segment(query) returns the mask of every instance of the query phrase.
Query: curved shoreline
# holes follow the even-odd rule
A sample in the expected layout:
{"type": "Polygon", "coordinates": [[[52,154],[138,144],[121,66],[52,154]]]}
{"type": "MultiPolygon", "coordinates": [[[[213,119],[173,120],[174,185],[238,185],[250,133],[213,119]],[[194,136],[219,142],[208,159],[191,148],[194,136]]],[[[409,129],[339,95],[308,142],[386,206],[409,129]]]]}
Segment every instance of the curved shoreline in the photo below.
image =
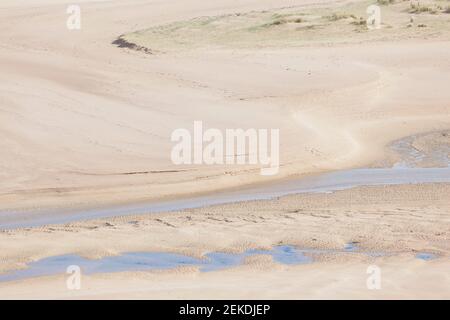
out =
{"type": "Polygon", "coordinates": [[[450,167],[446,168],[418,168],[360,169],[344,170],[296,180],[286,181],[282,183],[272,184],[269,188],[263,187],[255,187],[244,190],[223,192],[212,195],[167,201],[95,208],[80,210],[45,210],[26,213],[20,212],[6,212],[0,213],[0,230],[19,229],[54,224],[62,224],[79,221],[121,216],[168,212],[240,202],[245,202],[259,200],[268,200],[293,194],[312,193],[326,193],[363,186],[411,184],[436,183],[450,183],[450,167]]]}
{"type": "MultiPolygon", "coordinates": [[[[227,275],[234,279],[240,275],[261,277],[260,285],[266,287],[271,284],[263,281],[265,277],[271,279],[282,270],[284,275],[278,279],[311,279],[331,267],[331,278],[350,277],[352,284],[361,285],[362,294],[367,291],[364,281],[359,283],[358,276],[365,276],[367,266],[374,263],[382,268],[387,282],[407,284],[410,278],[420,285],[421,291],[400,290],[399,295],[410,293],[420,296],[424,291],[442,295],[450,292],[445,276],[448,272],[448,202],[446,198],[450,185],[423,184],[376,187],[363,187],[326,194],[312,194],[294,195],[268,201],[263,201],[170,213],[102,219],[65,225],[0,232],[0,239],[6,250],[2,250],[0,274],[34,272],[27,265],[41,266],[44,273],[51,271],[45,261],[57,261],[68,254],[78,256],[84,261],[96,264],[105,261],[105,268],[114,268],[114,261],[127,264],[146,264],[150,270],[89,274],[83,272],[83,289],[81,296],[99,294],[98,280],[112,286],[122,280],[139,279],[139,288],[133,280],[117,287],[130,289],[129,293],[142,290],[143,296],[148,297],[152,293],[161,299],[163,287],[155,287],[155,281],[170,280],[177,288],[180,281],[195,279],[188,288],[204,287],[206,277],[222,278],[227,275]],[[282,265],[269,255],[248,256],[240,266],[214,272],[202,272],[193,266],[189,267],[161,270],[151,270],[153,264],[147,257],[156,257],[153,252],[199,259],[211,252],[219,252],[235,257],[252,250],[268,250],[277,245],[291,245],[298,249],[309,248],[325,253],[344,249],[352,252],[341,254],[319,254],[313,264],[282,265]],[[415,270],[409,278],[389,274],[389,266],[402,272],[415,270]],[[381,252],[387,255],[372,257],[357,252],[381,252]],[[143,258],[130,259],[130,253],[145,253],[143,258]],[[431,283],[425,273],[434,277],[431,283]],[[151,287],[145,286],[146,279],[151,287]]],[[[59,274],[0,283],[0,296],[11,297],[16,294],[42,297],[46,294],[62,297],[67,294],[63,260],[59,274]],[[33,291],[23,290],[33,286],[33,291]]],[[[326,281],[315,285],[304,284],[307,295],[318,286],[322,288],[328,286],[326,281]]],[[[299,284],[296,284],[290,297],[297,297],[299,284]]],[[[221,290],[227,284],[216,284],[221,290]]],[[[165,260],[155,259],[157,265],[165,260]]],[[[130,297],[123,292],[121,297],[130,297]]]]}
{"type": "Polygon", "coordinates": [[[426,132],[401,138],[390,143],[388,147],[398,155],[399,161],[389,168],[361,168],[333,171],[316,175],[284,180],[268,184],[258,184],[240,188],[236,190],[224,190],[209,194],[166,200],[103,206],[87,208],[59,209],[46,209],[22,212],[18,211],[0,211],[0,230],[6,230],[36,227],[47,225],[60,224],[103,218],[179,211],[227,204],[272,199],[295,194],[316,193],[328,193],[363,186],[378,186],[410,184],[439,183],[450,183],[450,158],[445,164],[442,154],[435,154],[434,149],[445,150],[444,145],[437,145],[427,152],[416,149],[412,143],[419,137],[425,137],[436,134],[447,134],[443,132],[426,132]],[[425,157],[433,158],[437,157],[445,167],[417,167],[425,157]]]}

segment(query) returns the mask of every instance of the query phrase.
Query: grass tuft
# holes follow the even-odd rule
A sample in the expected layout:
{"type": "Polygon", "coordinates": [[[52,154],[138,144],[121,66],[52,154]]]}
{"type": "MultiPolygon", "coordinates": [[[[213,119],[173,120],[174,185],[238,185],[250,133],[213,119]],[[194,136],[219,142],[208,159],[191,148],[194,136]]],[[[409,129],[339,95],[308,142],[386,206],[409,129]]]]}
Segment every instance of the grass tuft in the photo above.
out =
{"type": "Polygon", "coordinates": [[[351,24],[361,26],[361,25],[365,25],[367,24],[366,20],[362,17],[358,18],[360,19],[356,19],[356,20],[351,22],[351,24]]]}
{"type": "Polygon", "coordinates": [[[333,13],[333,14],[329,16],[326,16],[324,17],[330,21],[337,21],[339,20],[351,18],[356,19],[356,16],[352,14],[347,14],[333,13]]]}
{"type": "Polygon", "coordinates": [[[395,2],[395,0],[377,0],[377,3],[381,5],[385,5],[394,4],[395,2]]]}
{"type": "Polygon", "coordinates": [[[434,8],[427,6],[420,5],[419,1],[415,4],[411,2],[410,7],[409,13],[417,13],[415,14],[425,13],[436,14],[437,12],[438,11],[434,8]]]}

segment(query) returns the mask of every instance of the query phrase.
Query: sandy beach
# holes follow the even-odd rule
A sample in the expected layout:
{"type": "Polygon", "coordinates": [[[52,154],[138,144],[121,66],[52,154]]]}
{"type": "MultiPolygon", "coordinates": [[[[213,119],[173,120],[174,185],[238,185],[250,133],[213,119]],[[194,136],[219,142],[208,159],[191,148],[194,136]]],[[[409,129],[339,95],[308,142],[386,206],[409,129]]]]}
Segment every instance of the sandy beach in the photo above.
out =
{"type": "Polygon", "coordinates": [[[0,299],[56,299],[156,299],[241,298],[264,299],[397,299],[401,298],[450,299],[450,158],[450,13],[448,0],[412,1],[228,0],[167,0],[77,1],[81,12],[81,30],[68,30],[67,0],[5,1],[0,2],[0,148],[0,225],[16,225],[11,228],[0,228],[0,299]],[[175,165],[171,158],[171,133],[178,128],[192,129],[195,121],[202,121],[206,128],[275,128],[280,130],[279,173],[273,176],[261,176],[259,164],[175,165]],[[201,259],[210,253],[243,254],[248,250],[267,250],[260,254],[251,254],[234,266],[205,273],[196,265],[164,269],[124,270],[83,274],[81,290],[67,290],[65,272],[1,281],[2,276],[25,270],[42,259],[70,255],[97,261],[136,252],[170,253],[201,259]],[[274,196],[224,201],[172,210],[147,210],[137,204],[187,200],[197,197],[217,198],[223,192],[242,194],[259,186],[274,196]],[[350,182],[332,189],[333,180],[327,182],[327,190],[275,193],[280,184],[322,183],[320,177],[346,171],[350,182]],[[406,170],[404,182],[380,178],[374,170],[374,182],[354,182],[358,169],[406,170]],[[313,260],[308,263],[279,263],[270,252],[279,246],[292,246],[313,260]],[[368,6],[375,4],[381,9],[381,28],[372,30],[366,23],[368,6]],[[381,269],[381,289],[367,289],[368,267],[374,265],[381,269]],[[89,208],[104,208],[101,216],[90,215],[89,208]],[[61,219],[73,211],[70,220],[61,219]],[[133,210],[113,210],[121,206],[133,210]]]}

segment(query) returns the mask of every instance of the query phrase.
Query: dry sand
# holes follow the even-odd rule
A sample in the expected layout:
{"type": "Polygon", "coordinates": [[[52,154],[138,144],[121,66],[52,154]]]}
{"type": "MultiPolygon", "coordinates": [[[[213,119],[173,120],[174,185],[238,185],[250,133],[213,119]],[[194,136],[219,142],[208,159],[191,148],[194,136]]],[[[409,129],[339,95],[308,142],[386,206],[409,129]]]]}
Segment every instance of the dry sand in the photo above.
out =
{"type": "Polygon", "coordinates": [[[19,287],[16,283],[3,284],[0,290],[2,298],[11,299],[125,299],[291,299],[449,299],[450,295],[449,290],[448,263],[438,262],[413,261],[407,258],[398,258],[376,263],[381,268],[382,285],[380,290],[367,290],[366,283],[368,276],[366,272],[370,263],[360,263],[353,261],[331,265],[308,265],[292,267],[272,267],[268,261],[261,261],[257,267],[247,265],[231,271],[223,271],[219,273],[177,272],[159,274],[149,273],[126,273],[95,276],[83,276],[82,281],[82,289],[78,291],[70,291],[66,289],[66,276],[56,276],[43,279],[24,280],[19,287]]]}
{"type": "MultiPolygon", "coordinates": [[[[69,2],[64,0],[6,1],[0,2],[0,149],[0,210],[79,206],[143,200],[205,192],[291,176],[393,162],[387,144],[402,137],[425,132],[439,132],[450,129],[450,41],[450,26],[445,1],[424,2],[430,11],[416,12],[412,23],[409,1],[382,6],[382,29],[370,31],[357,22],[364,16],[368,1],[261,0],[81,1],[82,30],[67,31],[65,11],[69,2]],[[256,166],[174,166],[170,160],[170,133],[177,128],[191,128],[194,120],[201,120],[210,128],[281,128],[281,172],[275,177],[261,177],[256,166]],[[111,43],[120,36],[154,53],[118,48],[111,43]]],[[[362,257],[335,257],[303,266],[280,266],[259,257],[236,269],[205,274],[193,270],[88,276],[81,292],[67,291],[62,276],[0,284],[0,298],[168,298],[449,298],[449,185],[430,185],[360,188],[327,195],[292,196],[267,202],[254,202],[173,213],[118,218],[0,233],[0,273],[25,267],[28,262],[55,255],[73,252],[92,259],[127,251],[172,251],[198,256],[214,250],[239,251],[252,247],[270,247],[279,243],[318,248],[341,248],[346,242],[357,241],[361,247],[395,253],[394,257],[382,257],[375,261],[383,270],[384,289],[375,292],[365,288],[366,268],[372,262],[362,257]],[[415,252],[432,252],[442,257],[431,262],[414,259],[415,252]]],[[[416,140],[414,147],[423,149],[444,139],[440,135],[416,140]]]]}
{"type": "MultiPolygon", "coordinates": [[[[353,6],[338,4],[320,5],[320,1],[267,1],[245,0],[231,3],[225,0],[203,1],[82,1],[82,30],[70,31],[65,28],[67,2],[39,0],[31,5],[24,2],[2,1],[0,13],[1,43],[0,58],[1,72],[0,119],[2,134],[0,168],[0,200],[2,209],[63,206],[139,200],[207,191],[289,176],[366,165],[384,158],[385,145],[390,141],[419,132],[448,129],[450,92],[446,88],[450,80],[449,69],[448,14],[418,14],[414,27],[409,28],[408,3],[382,7],[385,26],[381,30],[368,31],[354,24],[352,18],[330,20],[329,16],[354,12],[357,17],[364,16],[366,1],[353,6]],[[170,160],[170,133],[177,128],[192,128],[193,120],[201,120],[210,128],[281,128],[281,172],[274,177],[261,177],[256,166],[174,166],[170,160]],[[158,52],[153,55],[118,48],[111,44],[120,35],[172,23],[187,21],[200,16],[218,17],[235,13],[256,12],[255,25],[267,23],[258,12],[265,10],[276,15],[279,7],[293,7],[281,10],[281,14],[301,12],[313,29],[300,30],[297,39],[290,23],[270,26],[254,36],[257,40],[244,47],[225,39],[222,46],[179,47],[172,50],[149,48],[158,52]],[[292,37],[283,36],[274,44],[273,37],[288,32],[292,37]],[[430,25],[425,28],[416,27],[422,20],[430,25]],[[299,42],[307,32],[309,38],[299,42]],[[315,3],[312,10],[307,3],[315,3]]],[[[193,33],[188,42],[204,36],[193,33]]],[[[144,45],[148,36],[143,34],[144,45]]]]}

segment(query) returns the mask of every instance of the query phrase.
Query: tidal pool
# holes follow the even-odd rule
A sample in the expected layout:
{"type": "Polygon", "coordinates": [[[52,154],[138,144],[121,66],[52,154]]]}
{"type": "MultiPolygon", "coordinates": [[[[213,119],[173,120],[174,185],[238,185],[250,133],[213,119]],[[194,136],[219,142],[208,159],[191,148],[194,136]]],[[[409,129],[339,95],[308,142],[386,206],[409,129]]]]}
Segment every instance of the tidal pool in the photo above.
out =
{"type": "Polygon", "coordinates": [[[46,276],[65,273],[68,267],[74,265],[79,266],[84,274],[107,273],[129,271],[162,270],[173,269],[179,267],[198,267],[201,272],[210,272],[235,267],[243,264],[246,258],[258,255],[266,255],[271,256],[274,262],[284,265],[292,265],[312,263],[316,255],[345,254],[343,253],[361,254],[372,256],[372,252],[367,252],[361,251],[356,247],[354,243],[349,243],[341,250],[311,249],[299,249],[290,245],[282,245],[274,246],[271,250],[255,249],[249,249],[241,253],[235,253],[213,252],[205,254],[203,258],[197,258],[179,254],[163,252],[143,252],[125,253],[115,256],[110,256],[99,259],[89,259],[70,254],[45,258],[34,262],[30,263],[27,268],[0,275],[0,282],[10,281],[42,276],[46,276]]]}
{"type": "MultiPolygon", "coordinates": [[[[64,274],[69,266],[79,266],[83,274],[108,273],[130,271],[163,270],[173,269],[179,267],[197,267],[200,272],[211,272],[234,267],[244,264],[246,258],[258,255],[266,255],[271,256],[274,262],[283,265],[293,265],[313,263],[315,258],[321,255],[359,254],[374,258],[389,255],[383,252],[364,251],[357,247],[356,242],[348,242],[342,250],[330,249],[316,249],[304,248],[300,249],[290,245],[282,245],[274,246],[271,250],[255,249],[249,249],[241,253],[212,252],[205,254],[202,258],[198,258],[174,253],[160,252],[137,252],[125,253],[115,256],[110,256],[99,259],[89,259],[71,254],[45,258],[28,264],[27,268],[6,273],[0,275],[0,282],[4,282],[36,277],[64,274]]],[[[433,253],[418,253],[415,258],[428,261],[439,257],[433,253]]]]}
{"type": "Polygon", "coordinates": [[[237,254],[218,252],[207,253],[203,258],[196,258],[180,254],[161,252],[144,252],[126,253],[116,256],[111,256],[98,259],[88,259],[75,255],[64,255],[45,258],[34,262],[30,263],[27,268],[4,274],[0,274],[0,282],[18,280],[27,278],[65,273],[68,267],[72,265],[79,266],[84,274],[107,273],[129,271],[162,270],[171,269],[188,266],[198,267],[201,272],[209,272],[227,268],[235,267],[244,263],[245,258],[256,255],[270,255],[275,262],[282,264],[299,264],[310,263],[314,260],[302,251],[290,246],[282,245],[276,246],[271,250],[266,250],[250,249],[242,253],[237,254]]]}
{"type": "Polygon", "coordinates": [[[438,256],[437,255],[432,253],[427,253],[424,252],[416,254],[416,258],[419,259],[427,261],[432,260],[438,258],[438,256]]]}

